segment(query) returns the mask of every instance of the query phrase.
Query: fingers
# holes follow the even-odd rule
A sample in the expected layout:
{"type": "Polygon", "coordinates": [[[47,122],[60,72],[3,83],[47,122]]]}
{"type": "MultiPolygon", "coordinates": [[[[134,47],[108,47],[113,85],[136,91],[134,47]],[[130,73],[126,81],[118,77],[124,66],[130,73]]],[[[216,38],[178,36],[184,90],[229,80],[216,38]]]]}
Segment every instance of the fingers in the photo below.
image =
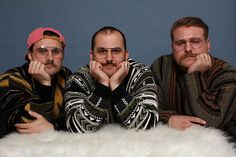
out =
{"type": "Polygon", "coordinates": [[[43,64],[38,61],[31,61],[29,65],[29,69],[28,70],[30,74],[38,74],[43,72],[44,70],[44,66],[45,68],[44,64],[43,64]]]}
{"type": "Polygon", "coordinates": [[[189,119],[191,122],[203,125],[206,125],[206,121],[200,118],[196,117],[189,117],[189,119]]]}
{"type": "Polygon", "coordinates": [[[18,132],[23,134],[27,134],[38,133],[48,130],[53,130],[54,128],[54,126],[44,118],[44,117],[37,113],[32,111],[29,111],[29,114],[32,116],[37,118],[37,119],[29,123],[21,123],[15,124],[15,126],[18,132]]]}
{"type": "Polygon", "coordinates": [[[174,115],[170,117],[169,120],[169,126],[172,128],[174,128],[178,130],[184,130],[192,126],[194,123],[200,125],[205,125],[206,123],[207,122],[202,119],[197,117],[189,116],[178,115],[174,115]]]}
{"type": "Polygon", "coordinates": [[[42,117],[42,115],[37,113],[38,112],[31,111],[31,109],[28,113],[33,117],[35,117],[37,119],[41,119],[42,117]]]}
{"type": "Polygon", "coordinates": [[[205,53],[203,54],[199,54],[197,57],[198,60],[203,64],[209,67],[211,66],[211,60],[210,55],[209,55],[205,53]]]}
{"type": "Polygon", "coordinates": [[[51,77],[47,72],[45,69],[45,65],[38,61],[31,61],[29,65],[28,71],[30,75],[31,74],[32,77],[37,80],[42,84],[49,86],[51,85],[51,77]]]}
{"type": "Polygon", "coordinates": [[[97,70],[101,70],[102,69],[102,65],[99,63],[95,61],[90,61],[90,68],[89,66],[90,70],[90,74],[91,72],[92,74],[97,72],[97,70]]]}
{"type": "Polygon", "coordinates": [[[18,124],[15,124],[15,126],[18,132],[22,134],[28,134],[32,133],[32,129],[30,128],[32,128],[32,124],[30,123],[22,123],[18,124]]]}
{"type": "Polygon", "coordinates": [[[119,64],[120,68],[121,69],[123,69],[121,70],[127,74],[129,70],[130,66],[130,63],[126,61],[124,62],[123,62],[119,64]]]}

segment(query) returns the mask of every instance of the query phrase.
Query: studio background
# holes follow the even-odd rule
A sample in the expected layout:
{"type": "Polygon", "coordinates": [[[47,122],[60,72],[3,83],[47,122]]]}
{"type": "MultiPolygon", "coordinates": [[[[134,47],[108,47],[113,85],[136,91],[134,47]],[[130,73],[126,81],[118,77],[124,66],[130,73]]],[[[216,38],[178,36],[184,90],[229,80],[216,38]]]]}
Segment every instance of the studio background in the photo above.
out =
{"type": "Polygon", "coordinates": [[[131,58],[149,65],[158,57],[162,55],[171,53],[171,42],[169,33],[172,24],[175,20],[184,16],[200,16],[209,26],[210,30],[211,50],[211,54],[219,58],[226,60],[236,67],[236,0],[178,0],[94,0],[88,0],[84,1],[80,0],[6,0],[0,0],[0,17],[1,21],[0,28],[0,74],[10,68],[22,65],[25,62],[24,57],[27,51],[26,44],[27,37],[31,31],[38,27],[53,27],[61,31],[66,39],[67,43],[65,54],[64,65],[74,71],[78,69],[89,62],[90,41],[93,33],[105,25],[110,25],[116,27],[125,33],[127,40],[127,45],[131,58]]]}

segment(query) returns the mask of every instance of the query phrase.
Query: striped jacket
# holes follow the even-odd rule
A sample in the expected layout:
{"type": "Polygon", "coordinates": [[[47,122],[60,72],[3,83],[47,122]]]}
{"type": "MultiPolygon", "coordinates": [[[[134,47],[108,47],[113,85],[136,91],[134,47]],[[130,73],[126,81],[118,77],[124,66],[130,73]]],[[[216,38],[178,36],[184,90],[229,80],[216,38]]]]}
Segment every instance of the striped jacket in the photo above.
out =
{"type": "Polygon", "coordinates": [[[158,110],[157,112],[158,103],[156,93],[157,89],[151,70],[147,67],[140,63],[129,60],[130,64],[130,69],[129,73],[124,80],[122,84],[113,91],[112,91],[107,87],[99,83],[90,75],[88,66],[83,67],[77,72],[71,75],[68,80],[66,84],[65,103],[65,108],[67,116],[67,128],[72,132],[77,132],[81,133],[88,132],[93,132],[100,128],[104,123],[119,123],[123,126],[127,128],[142,129],[147,129],[156,126],[158,119],[158,110]]]}
{"type": "Polygon", "coordinates": [[[47,120],[53,124],[56,129],[65,129],[65,114],[64,107],[62,107],[64,87],[65,87],[66,78],[68,78],[71,73],[67,68],[63,67],[55,76],[52,81],[52,87],[41,85],[38,81],[34,80],[28,72],[28,63],[23,65],[23,66],[11,69],[4,73],[0,77],[0,135],[4,135],[16,130],[14,125],[17,123],[32,121],[32,117],[25,111],[32,110],[39,113],[44,116],[47,120]]]}
{"type": "Polygon", "coordinates": [[[187,115],[196,116],[201,118],[207,121],[207,125],[221,129],[230,132],[230,134],[236,135],[236,70],[230,65],[226,62],[218,59],[211,56],[212,66],[209,70],[204,73],[196,72],[190,73],[188,74],[180,70],[178,66],[174,61],[172,55],[166,55],[159,58],[152,64],[151,69],[153,72],[157,82],[158,86],[158,97],[160,101],[159,105],[160,113],[160,118],[162,121],[167,122],[170,116],[175,114],[178,115],[187,115]]]}

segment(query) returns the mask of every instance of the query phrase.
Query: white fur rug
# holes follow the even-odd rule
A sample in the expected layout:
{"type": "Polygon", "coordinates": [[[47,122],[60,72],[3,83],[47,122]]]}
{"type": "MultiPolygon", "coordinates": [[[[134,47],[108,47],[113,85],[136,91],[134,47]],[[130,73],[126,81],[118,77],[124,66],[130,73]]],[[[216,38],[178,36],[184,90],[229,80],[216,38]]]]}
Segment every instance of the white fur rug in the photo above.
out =
{"type": "Polygon", "coordinates": [[[95,133],[87,134],[75,134],[63,132],[46,132],[41,134],[27,135],[22,135],[15,133],[8,136],[0,140],[0,157],[235,157],[236,155],[235,151],[233,148],[232,144],[227,143],[226,139],[221,131],[210,128],[204,128],[197,126],[195,126],[185,131],[178,131],[162,125],[147,131],[142,131],[126,130],[117,126],[110,125],[101,129],[95,133]]]}

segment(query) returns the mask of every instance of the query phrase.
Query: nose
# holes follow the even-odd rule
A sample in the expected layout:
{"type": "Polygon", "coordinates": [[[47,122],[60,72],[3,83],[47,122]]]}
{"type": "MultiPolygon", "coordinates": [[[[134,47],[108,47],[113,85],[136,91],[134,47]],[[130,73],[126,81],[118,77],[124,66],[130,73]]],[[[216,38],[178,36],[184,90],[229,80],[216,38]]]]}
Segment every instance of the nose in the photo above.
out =
{"type": "Polygon", "coordinates": [[[111,61],[112,59],[112,52],[111,51],[107,51],[107,53],[106,60],[111,61]]]}
{"type": "Polygon", "coordinates": [[[46,57],[47,57],[47,60],[51,60],[49,61],[53,60],[53,55],[52,51],[49,50],[46,57]]]}
{"type": "Polygon", "coordinates": [[[192,50],[192,49],[191,45],[189,41],[187,41],[185,47],[185,52],[191,52],[192,50]]]}

